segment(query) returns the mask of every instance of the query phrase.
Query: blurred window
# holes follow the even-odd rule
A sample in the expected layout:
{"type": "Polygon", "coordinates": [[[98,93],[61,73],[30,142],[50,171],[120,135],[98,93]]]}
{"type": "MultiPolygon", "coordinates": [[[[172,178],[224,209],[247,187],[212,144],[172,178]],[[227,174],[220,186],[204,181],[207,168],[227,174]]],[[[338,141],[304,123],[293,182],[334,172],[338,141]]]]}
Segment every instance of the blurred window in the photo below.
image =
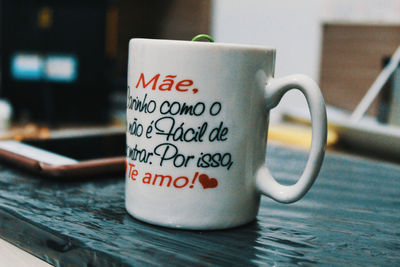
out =
{"type": "Polygon", "coordinates": [[[11,58],[11,75],[14,80],[27,81],[39,81],[62,82],[74,82],[77,78],[77,72],[78,62],[76,56],[62,55],[53,55],[43,56],[36,54],[18,53],[11,58]]]}

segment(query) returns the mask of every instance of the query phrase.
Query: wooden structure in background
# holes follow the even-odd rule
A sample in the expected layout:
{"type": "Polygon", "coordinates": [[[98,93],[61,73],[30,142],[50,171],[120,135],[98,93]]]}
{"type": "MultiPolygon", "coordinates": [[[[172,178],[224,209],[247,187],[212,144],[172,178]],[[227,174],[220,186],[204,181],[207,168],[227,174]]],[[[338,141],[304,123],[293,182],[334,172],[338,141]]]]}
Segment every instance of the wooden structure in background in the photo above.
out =
{"type": "MultiPolygon", "coordinates": [[[[340,24],[324,24],[323,29],[322,62],[321,61],[320,83],[323,94],[327,103],[331,105],[351,111],[355,108],[364,95],[381,71],[384,58],[392,55],[396,49],[400,44],[400,25],[362,25],[340,24]]],[[[373,115],[377,115],[378,111],[379,97],[369,109],[368,114],[373,115]]]]}

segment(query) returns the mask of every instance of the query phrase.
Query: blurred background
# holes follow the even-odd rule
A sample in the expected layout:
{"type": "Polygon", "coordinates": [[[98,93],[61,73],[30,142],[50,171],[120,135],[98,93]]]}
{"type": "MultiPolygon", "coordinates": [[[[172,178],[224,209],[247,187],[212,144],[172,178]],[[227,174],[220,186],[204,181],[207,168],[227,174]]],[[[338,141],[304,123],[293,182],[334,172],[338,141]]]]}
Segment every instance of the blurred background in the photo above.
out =
{"type": "MultiPolygon", "coordinates": [[[[396,0],[381,1],[377,0],[312,0],[298,1],[284,0],[280,1],[266,0],[253,0],[244,2],[237,0],[219,0],[214,2],[213,11],[212,32],[218,41],[234,42],[269,45],[277,48],[276,77],[297,73],[307,74],[319,83],[327,103],[351,111],[353,110],[381,71],[385,60],[392,55],[400,44],[400,1],[396,0]]],[[[294,93],[290,93],[280,105],[286,106],[303,105],[303,98],[294,93]]],[[[368,113],[372,114],[378,114],[378,98],[368,113]]]]}
{"type": "Polygon", "coordinates": [[[1,86],[0,91],[1,97],[8,100],[13,110],[13,122],[18,123],[36,122],[54,127],[79,124],[83,125],[112,123],[121,121],[125,107],[128,47],[129,39],[136,37],[179,39],[191,39],[195,33],[210,31],[211,1],[138,1],[120,0],[110,1],[62,0],[54,1],[1,0],[1,86]]]}
{"type": "MultiPolygon", "coordinates": [[[[319,83],[328,105],[348,114],[353,111],[387,65],[400,44],[400,0],[306,0],[302,1],[286,0],[250,0],[246,1],[234,0],[151,0],[147,1],[115,0],[104,1],[74,0],[0,0],[0,85],[0,128],[26,130],[26,125],[30,125],[30,131],[46,135],[48,129],[64,127],[89,127],[93,125],[124,125],[126,88],[128,44],[129,39],[136,37],[188,40],[200,33],[211,34],[217,42],[265,45],[277,48],[276,77],[297,73],[307,74],[319,83]]],[[[384,126],[390,125],[399,141],[400,109],[399,68],[388,76],[368,110],[366,114],[384,126]]],[[[306,102],[299,93],[290,92],[272,114],[271,137],[279,139],[289,131],[288,142],[298,142],[291,137],[292,128],[279,127],[283,121],[298,121],[307,126],[308,115],[306,102]],[[304,112],[305,116],[293,116],[293,107],[304,112]]],[[[330,135],[333,144],[341,134],[346,137],[342,125],[332,123],[330,135]]],[[[303,132],[307,140],[311,139],[309,129],[295,128],[294,133],[303,132]]],[[[309,144],[300,140],[300,144],[309,144]]],[[[7,130],[5,136],[10,136],[7,130]]]]}

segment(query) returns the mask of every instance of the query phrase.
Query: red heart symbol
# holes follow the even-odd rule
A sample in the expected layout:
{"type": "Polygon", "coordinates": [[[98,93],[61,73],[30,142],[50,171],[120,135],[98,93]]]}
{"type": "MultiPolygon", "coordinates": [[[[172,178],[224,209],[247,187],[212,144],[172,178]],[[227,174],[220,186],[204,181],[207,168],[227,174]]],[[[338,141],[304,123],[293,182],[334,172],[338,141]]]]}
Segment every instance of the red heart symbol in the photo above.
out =
{"type": "Polygon", "coordinates": [[[199,181],[202,185],[204,189],[210,188],[214,188],[218,186],[218,182],[217,179],[213,178],[211,178],[207,175],[205,174],[201,174],[199,177],[199,181]]]}

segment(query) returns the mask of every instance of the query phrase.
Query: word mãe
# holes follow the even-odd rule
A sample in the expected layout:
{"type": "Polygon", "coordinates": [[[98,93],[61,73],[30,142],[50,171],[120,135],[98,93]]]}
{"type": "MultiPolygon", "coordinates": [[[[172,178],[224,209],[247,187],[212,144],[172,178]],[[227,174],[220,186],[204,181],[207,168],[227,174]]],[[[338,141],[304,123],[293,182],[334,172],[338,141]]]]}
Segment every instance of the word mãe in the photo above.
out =
{"type": "MultiPolygon", "coordinates": [[[[185,79],[178,81],[173,80],[178,76],[176,75],[166,75],[159,85],[158,82],[161,76],[161,74],[157,74],[146,81],[145,77],[143,73],[141,73],[139,77],[138,81],[135,87],[137,88],[142,84],[143,89],[145,89],[149,86],[153,90],[166,91],[170,91],[174,89],[178,92],[185,92],[189,91],[189,87],[193,85],[194,84],[193,80],[187,79],[185,79]]],[[[198,88],[192,88],[193,93],[197,93],[198,92],[198,88]]]]}

